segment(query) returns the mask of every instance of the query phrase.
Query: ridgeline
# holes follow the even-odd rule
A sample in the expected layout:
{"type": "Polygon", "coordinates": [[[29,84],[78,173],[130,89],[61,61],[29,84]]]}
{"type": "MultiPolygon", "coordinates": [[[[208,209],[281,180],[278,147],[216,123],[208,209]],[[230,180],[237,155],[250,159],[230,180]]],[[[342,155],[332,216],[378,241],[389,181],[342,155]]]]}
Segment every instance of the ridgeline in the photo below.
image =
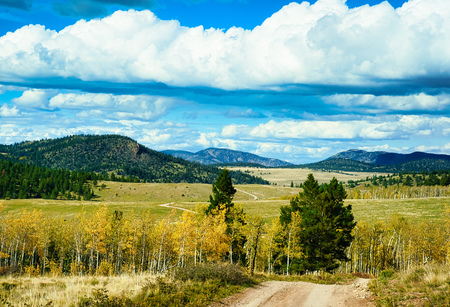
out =
{"type": "MultiPolygon", "coordinates": [[[[23,163],[53,169],[64,169],[74,171],[81,171],[137,178],[147,182],[165,182],[212,183],[217,177],[220,171],[217,167],[202,165],[171,156],[148,148],[127,137],[116,135],[103,135],[99,136],[89,135],[75,135],[61,138],[19,143],[11,145],[0,145],[0,159],[23,163]]],[[[264,179],[239,172],[231,172],[234,184],[269,184],[264,179]]]]}

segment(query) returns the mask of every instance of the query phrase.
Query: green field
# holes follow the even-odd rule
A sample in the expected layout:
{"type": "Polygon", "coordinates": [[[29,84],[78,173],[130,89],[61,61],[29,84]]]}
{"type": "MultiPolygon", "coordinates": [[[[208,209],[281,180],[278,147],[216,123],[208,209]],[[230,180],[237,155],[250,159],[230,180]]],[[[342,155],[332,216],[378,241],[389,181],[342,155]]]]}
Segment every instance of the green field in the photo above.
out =
{"type": "MultiPolygon", "coordinates": [[[[161,207],[162,204],[193,210],[198,204],[207,203],[213,187],[207,184],[172,184],[105,182],[106,188],[96,188],[95,193],[98,197],[93,201],[77,201],[32,199],[22,200],[4,200],[4,209],[0,214],[4,216],[9,213],[14,214],[20,213],[24,208],[30,211],[35,209],[41,210],[44,215],[70,217],[83,210],[90,212],[96,211],[99,206],[106,204],[112,211],[116,210],[128,213],[133,212],[137,214],[149,210],[158,220],[168,215],[173,209],[166,207],[161,207]]],[[[354,215],[357,221],[366,221],[370,223],[381,220],[388,220],[393,214],[398,213],[403,215],[414,221],[420,221],[439,222],[444,220],[445,205],[450,203],[450,198],[421,198],[423,199],[346,200],[346,204],[352,204],[354,215]]],[[[235,185],[237,191],[234,202],[243,206],[245,212],[250,215],[261,215],[265,221],[269,221],[278,216],[282,205],[288,205],[290,197],[299,193],[299,188],[282,187],[274,185],[267,186],[263,185],[235,185]]],[[[181,214],[183,210],[176,210],[177,214],[181,214]]]]}

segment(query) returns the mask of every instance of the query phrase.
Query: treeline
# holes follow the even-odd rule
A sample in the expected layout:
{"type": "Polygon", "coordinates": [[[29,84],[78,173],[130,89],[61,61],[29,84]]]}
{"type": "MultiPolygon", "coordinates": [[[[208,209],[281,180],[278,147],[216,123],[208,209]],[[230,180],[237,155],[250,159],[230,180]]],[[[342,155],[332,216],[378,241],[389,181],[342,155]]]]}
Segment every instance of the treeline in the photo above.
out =
{"type": "Polygon", "coordinates": [[[440,197],[445,197],[450,196],[450,170],[443,170],[438,172],[434,171],[430,172],[412,173],[403,173],[384,176],[374,176],[365,180],[361,180],[357,181],[349,180],[347,192],[350,199],[386,199],[440,197]]]}
{"type": "Polygon", "coordinates": [[[89,200],[94,197],[94,193],[89,182],[91,180],[96,180],[97,176],[93,173],[79,172],[64,170],[53,170],[30,165],[0,160],[0,199],[14,199],[18,198],[22,199],[33,198],[56,199],[60,198],[69,199],[80,199],[89,200]]]}
{"type": "Polygon", "coordinates": [[[450,170],[442,170],[440,171],[435,171],[427,172],[423,171],[420,173],[409,173],[389,174],[385,176],[379,175],[381,176],[375,175],[369,178],[353,181],[355,180],[348,180],[348,186],[352,188],[363,183],[369,183],[375,186],[381,186],[386,187],[395,185],[414,186],[420,187],[421,186],[446,186],[450,185],[450,170]]]}
{"type": "Polygon", "coordinates": [[[418,267],[428,263],[432,263],[449,264],[450,254],[450,244],[449,239],[450,222],[448,218],[445,223],[440,224],[426,222],[416,223],[412,223],[402,216],[398,215],[393,215],[388,222],[378,222],[374,224],[368,224],[363,222],[359,222],[354,232],[354,239],[351,246],[347,251],[349,257],[351,261],[342,266],[341,271],[346,272],[361,272],[375,274],[387,269],[405,271],[411,268],[418,267]]]}
{"type": "MultiPolygon", "coordinates": [[[[249,270],[277,274],[294,274],[299,272],[298,267],[304,251],[298,239],[302,230],[295,218],[285,228],[278,218],[271,223],[263,223],[261,219],[242,215],[243,223],[230,229],[225,220],[225,211],[214,215],[205,214],[204,208],[196,214],[185,211],[178,220],[174,213],[158,222],[148,211],[138,216],[132,213],[127,215],[117,211],[111,212],[107,206],[100,205],[97,211],[90,214],[83,211],[70,220],[60,217],[45,217],[38,211],[29,212],[25,210],[17,216],[7,215],[0,220],[0,274],[19,274],[38,275],[47,273],[73,275],[112,275],[126,272],[133,273],[143,272],[162,273],[174,267],[219,262],[237,262],[249,270]],[[243,238],[242,246],[232,245],[235,241],[243,238]],[[236,260],[232,253],[239,255],[236,260]]],[[[412,224],[402,216],[394,216],[386,223],[367,224],[360,221],[354,230],[352,243],[345,251],[349,260],[340,262],[334,272],[358,272],[376,274],[386,269],[403,270],[426,263],[447,263],[450,249],[448,237],[449,223],[439,224],[432,223],[412,224]]]]}
{"type": "Polygon", "coordinates": [[[426,158],[402,163],[382,165],[362,162],[349,159],[339,158],[335,158],[309,164],[291,166],[287,166],[287,168],[307,168],[322,171],[352,172],[391,173],[400,173],[404,172],[409,173],[419,173],[423,171],[430,172],[450,169],[450,161],[444,159],[426,158]]]}
{"type": "Polygon", "coordinates": [[[55,170],[32,165],[0,160],[0,199],[27,199],[32,198],[78,200],[90,200],[95,197],[92,187],[97,185],[98,180],[99,181],[141,182],[138,178],[119,176],[113,174],[98,174],[91,172],[70,171],[61,169],[55,170]]]}

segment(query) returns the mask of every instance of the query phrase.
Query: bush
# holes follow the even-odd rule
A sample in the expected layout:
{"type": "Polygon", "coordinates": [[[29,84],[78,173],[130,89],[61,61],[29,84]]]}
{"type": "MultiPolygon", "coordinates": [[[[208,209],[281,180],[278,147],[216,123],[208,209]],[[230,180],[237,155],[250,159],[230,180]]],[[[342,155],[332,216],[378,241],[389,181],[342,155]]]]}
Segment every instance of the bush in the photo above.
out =
{"type": "Polygon", "coordinates": [[[217,280],[223,283],[235,285],[248,285],[254,283],[243,270],[240,266],[231,264],[222,264],[206,263],[208,264],[192,265],[184,267],[179,268],[175,271],[174,278],[183,281],[191,280],[194,281],[204,282],[208,280],[217,280]]]}

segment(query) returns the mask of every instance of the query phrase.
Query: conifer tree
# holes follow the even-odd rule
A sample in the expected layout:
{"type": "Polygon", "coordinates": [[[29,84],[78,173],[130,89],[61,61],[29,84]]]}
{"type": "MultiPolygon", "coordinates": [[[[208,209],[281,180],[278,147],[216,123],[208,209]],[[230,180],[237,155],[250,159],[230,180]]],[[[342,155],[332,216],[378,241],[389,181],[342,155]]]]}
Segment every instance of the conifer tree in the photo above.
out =
{"type": "Polygon", "coordinates": [[[221,170],[217,179],[212,186],[213,195],[210,195],[209,205],[206,212],[209,214],[215,209],[219,209],[223,205],[226,211],[226,222],[231,223],[229,213],[231,208],[234,205],[232,201],[235,194],[236,190],[233,186],[231,177],[227,169],[221,170]]]}
{"type": "Polygon", "coordinates": [[[344,206],[344,200],[346,197],[346,193],[342,185],[334,178],[327,184],[320,186],[311,173],[303,185],[303,191],[298,196],[291,200],[290,206],[281,208],[281,212],[280,221],[285,225],[291,223],[293,212],[299,212],[301,218],[299,221],[300,231],[297,237],[297,243],[301,249],[303,254],[299,267],[301,271],[309,270],[310,271],[319,270],[330,271],[338,267],[338,261],[343,261],[348,260],[344,250],[351,244],[353,238],[351,233],[356,224],[351,209],[350,205],[344,206]]]}

